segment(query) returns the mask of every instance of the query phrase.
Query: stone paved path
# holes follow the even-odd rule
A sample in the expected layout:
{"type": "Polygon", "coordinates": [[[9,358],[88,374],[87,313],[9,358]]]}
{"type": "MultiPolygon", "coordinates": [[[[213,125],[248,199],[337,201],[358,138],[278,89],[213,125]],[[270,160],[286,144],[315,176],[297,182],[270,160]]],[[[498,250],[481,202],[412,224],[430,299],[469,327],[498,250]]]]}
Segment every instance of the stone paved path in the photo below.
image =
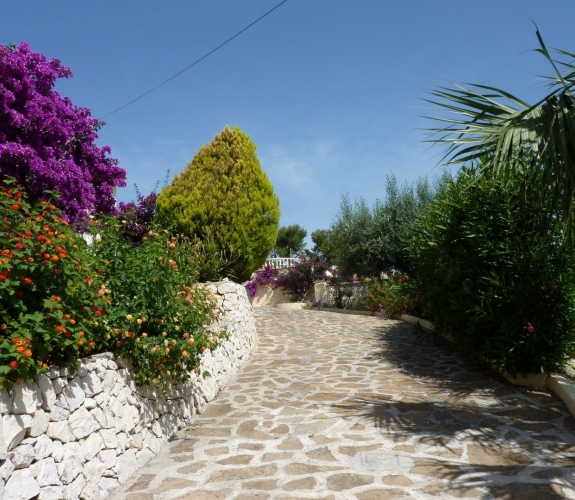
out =
{"type": "Polygon", "coordinates": [[[536,500],[575,497],[575,422],[559,400],[547,393],[514,388],[481,368],[463,362],[443,347],[418,345],[406,324],[377,318],[312,311],[255,309],[260,342],[249,364],[234,382],[219,395],[196,420],[120,490],[112,494],[112,499],[146,500],[173,499],[201,500],[318,499],[467,498],[536,500]]]}

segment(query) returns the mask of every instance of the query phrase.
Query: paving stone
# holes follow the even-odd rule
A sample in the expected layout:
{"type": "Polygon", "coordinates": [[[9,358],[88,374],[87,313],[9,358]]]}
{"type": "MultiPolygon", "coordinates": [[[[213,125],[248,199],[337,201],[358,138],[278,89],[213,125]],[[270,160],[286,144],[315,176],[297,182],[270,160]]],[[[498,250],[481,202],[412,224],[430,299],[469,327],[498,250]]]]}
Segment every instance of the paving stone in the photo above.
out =
{"type": "Polygon", "coordinates": [[[194,481],[182,478],[177,478],[167,477],[155,490],[156,493],[160,493],[175,490],[182,489],[190,487],[194,487],[198,484],[194,481]]]}
{"type": "Polygon", "coordinates": [[[244,482],[242,484],[242,489],[261,490],[272,490],[276,489],[277,485],[275,479],[267,479],[263,480],[260,480],[244,482]]]}
{"type": "Polygon", "coordinates": [[[358,500],[392,500],[398,498],[407,496],[409,494],[407,492],[402,490],[396,489],[373,489],[354,494],[358,500]]]}
{"type": "Polygon", "coordinates": [[[216,462],[221,465],[244,465],[249,464],[252,459],[253,459],[253,455],[237,455],[231,457],[220,460],[216,462]]]}
{"type": "Polygon", "coordinates": [[[270,453],[266,453],[261,457],[262,462],[269,462],[283,460],[290,459],[293,457],[293,453],[289,452],[275,452],[270,453]]]}
{"type": "Polygon", "coordinates": [[[392,485],[409,486],[413,484],[412,480],[402,475],[390,475],[382,478],[383,483],[388,485],[392,485]]]}
{"type": "Polygon", "coordinates": [[[214,490],[198,490],[192,491],[182,496],[176,498],[179,500],[225,500],[232,494],[234,490],[227,488],[226,489],[214,490]]]}
{"type": "Polygon", "coordinates": [[[337,491],[341,491],[367,485],[373,483],[375,477],[368,475],[361,475],[353,473],[343,473],[341,474],[335,474],[327,478],[327,485],[330,490],[337,491]]]}
{"type": "Polygon", "coordinates": [[[307,456],[315,460],[328,461],[332,462],[337,460],[336,459],[331,452],[326,446],[322,448],[315,449],[306,453],[307,456]]]}
{"type": "Polygon", "coordinates": [[[512,483],[492,486],[489,490],[493,497],[508,500],[547,500],[562,499],[566,498],[560,486],[555,484],[535,484],[514,482],[512,483]]]}
{"type": "Polygon", "coordinates": [[[211,474],[208,482],[218,482],[236,480],[244,480],[259,477],[272,476],[277,472],[277,467],[274,463],[269,465],[256,466],[234,469],[221,470],[214,472],[211,474]]]}
{"type": "Polygon", "coordinates": [[[225,454],[229,453],[229,448],[226,446],[222,447],[216,447],[203,450],[205,454],[211,456],[225,455],[225,454]]]}
{"type": "Polygon", "coordinates": [[[286,466],[284,470],[287,474],[296,475],[311,474],[341,470],[345,466],[325,466],[315,465],[303,463],[293,463],[286,466]]]}
{"type": "Polygon", "coordinates": [[[288,482],[282,486],[282,489],[287,491],[302,490],[311,490],[316,486],[317,482],[315,478],[311,476],[303,478],[294,480],[288,482]]]}

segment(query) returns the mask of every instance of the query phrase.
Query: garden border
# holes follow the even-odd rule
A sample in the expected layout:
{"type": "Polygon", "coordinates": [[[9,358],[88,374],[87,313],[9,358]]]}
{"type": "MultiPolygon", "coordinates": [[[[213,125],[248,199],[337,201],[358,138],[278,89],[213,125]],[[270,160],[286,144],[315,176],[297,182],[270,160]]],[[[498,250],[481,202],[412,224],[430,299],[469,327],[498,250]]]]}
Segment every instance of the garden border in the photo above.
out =
{"type": "Polygon", "coordinates": [[[55,367],[27,382],[18,382],[11,391],[0,390],[0,498],[12,499],[51,498],[104,498],[156,455],[175,432],[191,422],[246,363],[257,342],[257,335],[253,311],[245,286],[227,281],[201,284],[215,295],[217,308],[225,314],[218,323],[207,326],[207,330],[219,331],[225,329],[229,336],[213,351],[207,349],[201,356],[202,369],[211,373],[206,379],[192,372],[190,380],[171,384],[165,394],[150,386],[137,387],[128,362],[110,353],[101,353],[82,359],[75,373],[55,367]]]}

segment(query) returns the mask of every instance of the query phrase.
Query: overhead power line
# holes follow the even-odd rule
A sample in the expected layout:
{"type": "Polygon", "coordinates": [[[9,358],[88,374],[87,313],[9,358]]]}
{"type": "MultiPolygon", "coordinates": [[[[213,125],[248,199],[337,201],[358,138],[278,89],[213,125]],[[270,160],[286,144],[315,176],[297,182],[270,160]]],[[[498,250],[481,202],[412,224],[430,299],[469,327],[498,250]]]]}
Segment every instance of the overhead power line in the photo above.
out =
{"type": "Polygon", "coordinates": [[[186,67],[166,80],[151,89],[125,104],[99,118],[99,120],[103,119],[121,110],[143,98],[174,79],[214,53],[237,37],[263,19],[277,9],[289,0],[282,0],[281,2],[254,21],[213,49],[186,67]]]}

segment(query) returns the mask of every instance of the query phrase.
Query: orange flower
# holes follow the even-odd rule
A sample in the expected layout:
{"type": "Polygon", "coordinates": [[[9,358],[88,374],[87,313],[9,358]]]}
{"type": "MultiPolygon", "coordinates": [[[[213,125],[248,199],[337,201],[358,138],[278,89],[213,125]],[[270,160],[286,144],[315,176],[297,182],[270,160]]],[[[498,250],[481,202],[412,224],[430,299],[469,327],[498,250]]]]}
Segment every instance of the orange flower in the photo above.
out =
{"type": "Polygon", "coordinates": [[[24,355],[24,357],[28,358],[32,357],[33,354],[32,351],[28,350],[26,351],[25,351],[23,355],[24,355]]]}
{"type": "Polygon", "coordinates": [[[55,255],[53,255],[52,254],[51,259],[53,262],[57,262],[59,259],[59,257],[55,255]]]}
{"type": "Polygon", "coordinates": [[[58,333],[62,333],[66,330],[65,329],[62,325],[58,325],[57,327],[56,325],[55,331],[58,333]]]}
{"type": "Polygon", "coordinates": [[[23,352],[27,350],[27,347],[23,345],[19,345],[16,349],[16,352],[23,352]]]}

